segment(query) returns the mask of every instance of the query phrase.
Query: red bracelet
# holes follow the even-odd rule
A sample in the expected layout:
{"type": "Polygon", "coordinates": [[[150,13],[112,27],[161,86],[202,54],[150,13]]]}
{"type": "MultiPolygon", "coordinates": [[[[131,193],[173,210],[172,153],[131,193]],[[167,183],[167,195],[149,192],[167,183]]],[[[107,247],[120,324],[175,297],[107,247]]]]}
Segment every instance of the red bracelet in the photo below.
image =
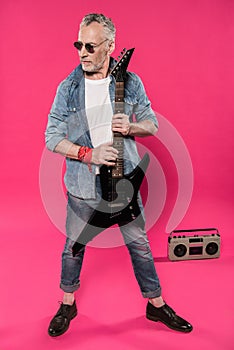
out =
{"type": "Polygon", "coordinates": [[[81,146],[79,149],[77,156],[77,159],[82,162],[87,163],[88,163],[89,167],[89,171],[91,169],[90,162],[91,164],[92,152],[92,148],[90,148],[86,146],[81,146]]]}

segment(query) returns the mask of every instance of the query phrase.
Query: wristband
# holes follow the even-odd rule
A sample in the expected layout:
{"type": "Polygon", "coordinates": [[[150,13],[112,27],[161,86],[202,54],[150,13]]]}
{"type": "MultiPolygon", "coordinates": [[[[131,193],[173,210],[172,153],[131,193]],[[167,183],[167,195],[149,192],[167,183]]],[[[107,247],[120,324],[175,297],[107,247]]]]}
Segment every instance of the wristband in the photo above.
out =
{"type": "Polygon", "coordinates": [[[90,170],[91,168],[91,164],[90,166],[92,155],[92,148],[90,148],[86,146],[80,146],[77,156],[77,159],[82,162],[87,163],[88,163],[89,169],[90,170]]]}

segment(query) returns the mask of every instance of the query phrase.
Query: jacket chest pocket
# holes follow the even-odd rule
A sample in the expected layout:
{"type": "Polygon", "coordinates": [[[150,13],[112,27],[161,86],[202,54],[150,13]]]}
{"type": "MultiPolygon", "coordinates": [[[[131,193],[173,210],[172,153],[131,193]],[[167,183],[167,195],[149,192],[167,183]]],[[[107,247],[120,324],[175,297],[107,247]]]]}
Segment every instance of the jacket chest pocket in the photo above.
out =
{"type": "Polygon", "coordinates": [[[84,134],[84,129],[83,124],[80,119],[82,118],[75,107],[73,108],[69,108],[68,112],[67,123],[68,138],[71,142],[75,143],[79,143],[80,139],[81,141],[84,134]]]}

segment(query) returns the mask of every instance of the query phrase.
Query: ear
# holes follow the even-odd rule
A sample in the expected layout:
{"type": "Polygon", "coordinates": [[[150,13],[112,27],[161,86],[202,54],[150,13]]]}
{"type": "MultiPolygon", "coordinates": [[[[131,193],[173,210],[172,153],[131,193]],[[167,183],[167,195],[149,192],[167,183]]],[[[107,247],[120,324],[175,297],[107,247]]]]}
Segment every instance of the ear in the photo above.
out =
{"type": "Polygon", "coordinates": [[[113,40],[109,46],[108,53],[110,55],[111,55],[115,48],[115,43],[113,40]]]}

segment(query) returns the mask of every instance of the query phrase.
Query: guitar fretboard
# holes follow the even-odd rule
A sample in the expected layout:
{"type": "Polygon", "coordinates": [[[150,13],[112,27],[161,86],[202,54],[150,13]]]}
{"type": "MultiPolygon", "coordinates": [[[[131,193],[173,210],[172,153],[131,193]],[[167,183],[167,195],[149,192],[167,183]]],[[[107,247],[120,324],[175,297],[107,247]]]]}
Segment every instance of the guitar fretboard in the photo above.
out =
{"type": "MultiPolygon", "coordinates": [[[[123,161],[124,143],[124,139],[122,134],[118,132],[114,132],[113,135],[113,147],[117,149],[119,152],[118,157],[116,161],[116,165],[112,168],[112,177],[115,178],[122,178],[124,174],[123,170],[123,161]]],[[[115,114],[120,113],[124,113],[124,82],[122,81],[120,82],[116,82],[115,101],[115,114]]]]}

